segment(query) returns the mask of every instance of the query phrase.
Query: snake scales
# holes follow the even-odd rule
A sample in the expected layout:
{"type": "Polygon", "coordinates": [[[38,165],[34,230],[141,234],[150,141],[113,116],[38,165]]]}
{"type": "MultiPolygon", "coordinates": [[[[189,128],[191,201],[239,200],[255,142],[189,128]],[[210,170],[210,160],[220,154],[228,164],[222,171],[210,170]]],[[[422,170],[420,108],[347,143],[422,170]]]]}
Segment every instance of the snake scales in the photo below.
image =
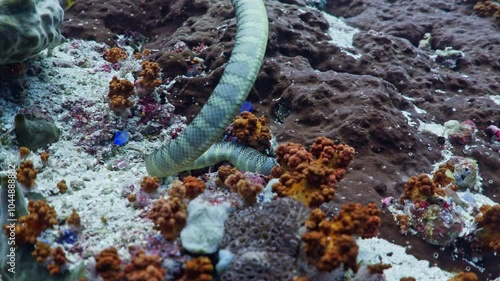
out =
{"type": "Polygon", "coordinates": [[[230,162],[241,170],[268,174],[275,163],[275,159],[271,157],[266,157],[256,150],[235,143],[223,142],[217,142],[226,127],[237,113],[243,103],[246,99],[259,73],[265,53],[268,35],[268,19],[263,0],[231,0],[236,13],[237,25],[236,39],[232,53],[221,78],[207,102],[195,118],[176,139],[170,141],[146,157],[146,169],[150,175],[160,177],[170,176],[182,171],[210,166],[225,160],[230,162]]]}

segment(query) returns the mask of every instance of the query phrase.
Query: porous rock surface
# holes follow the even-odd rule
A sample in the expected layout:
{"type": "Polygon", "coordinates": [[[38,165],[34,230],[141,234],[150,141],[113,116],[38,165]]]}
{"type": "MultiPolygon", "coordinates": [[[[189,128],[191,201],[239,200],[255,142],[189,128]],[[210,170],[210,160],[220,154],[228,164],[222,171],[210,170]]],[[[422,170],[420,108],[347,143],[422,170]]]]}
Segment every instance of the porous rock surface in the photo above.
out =
{"type": "MultiPolygon", "coordinates": [[[[369,202],[388,196],[400,197],[405,180],[412,176],[431,171],[431,165],[441,160],[441,147],[436,135],[418,130],[419,122],[442,124],[451,119],[462,121],[470,119],[476,123],[478,132],[471,146],[454,145],[454,155],[473,157],[478,161],[485,195],[500,203],[500,147],[494,146],[485,130],[488,125],[500,125],[500,106],[489,97],[500,93],[500,35],[498,22],[491,18],[481,18],[473,13],[473,2],[434,0],[414,1],[354,0],[328,1],[326,12],[344,17],[347,23],[360,29],[353,39],[353,48],[345,50],[330,42],[328,22],[319,11],[308,8],[303,0],[266,1],[270,25],[268,48],[263,66],[250,97],[257,115],[263,115],[271,119],[271,130],[280,142],[292,141],[308,145],[321,134],[346,143],[356,148],[356,156],[347,174],[337,187],[336,206],[348,201],[369,202]],[[454,69],[436,63],[432,56],[447,47],[464,52],[454,69]],[[431,33],[430,45],[418,48],[425,33],[431,33]],[[414,123],[409,123],[405,114],[411,118],[414,123]]],[[[190,53],[176,53],[171,50],[176,42],[183,41],[191,48],[202,42],[208,47],[199,56],[205,60],[207,75],[193,78],[178,78],[168,99],[176,106],[176,113],[193,118],[207,99],[222,74],[224,62],[229,58],[236,29],[233,9],[228,1],[189,0],[97,1],[77,1],[67,13],[63,28],[65,36],[102,41],[114,46],[115,34],[137,32],[148,38],[146,48],[158,50],[151,58],[162,64],[164,77],[172,78],[187,71],[188,65],[183,61],[190,53]]],[[[384,213],[381,236],[402,245],[408,241],[412,246],[409,252],[447,269],[467,267],[467,262],[452,261],[450,249],[440,253],[437,260],[431,256],[438,250],[419,238],[400,235],[390,214],[384,213]]],[[[500,275],[493,258],[486,256],[482,278],[500,275]]]]}

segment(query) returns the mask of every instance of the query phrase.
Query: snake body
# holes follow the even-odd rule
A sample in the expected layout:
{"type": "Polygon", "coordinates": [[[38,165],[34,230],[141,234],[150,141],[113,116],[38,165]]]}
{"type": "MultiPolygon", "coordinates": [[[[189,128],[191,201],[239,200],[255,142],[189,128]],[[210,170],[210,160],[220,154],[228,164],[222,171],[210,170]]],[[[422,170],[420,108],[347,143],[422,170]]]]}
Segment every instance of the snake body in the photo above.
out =
{"type": "Polygon", "coordinates": [[[221,78],[208,100],[199,113],[177,138],[165,144],[146,157],[146,169],[150,175],[160,177],[170,176],[182,171],[213,165],[223,160],[227,160],[241,170],[253,171],[268,174],[275,162],[274,158],[264,156],[256,150],[233,143],[215,143],[236,114],[247,97],[258,75],[265,53],[268,35],[268,23],[267,14],[262,0],[231,0],[236,13],[237,27],[236,37],[232,53],[221,78]]]}

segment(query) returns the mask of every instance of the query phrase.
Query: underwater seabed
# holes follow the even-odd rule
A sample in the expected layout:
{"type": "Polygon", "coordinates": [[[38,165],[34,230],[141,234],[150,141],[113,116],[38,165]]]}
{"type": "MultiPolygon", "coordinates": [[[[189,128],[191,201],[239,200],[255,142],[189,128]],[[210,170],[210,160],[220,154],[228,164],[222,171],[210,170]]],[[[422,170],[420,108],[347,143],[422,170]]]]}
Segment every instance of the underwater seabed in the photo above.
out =
{"type": "MultiPolygon", "coordinates": [[[[28,193],[17,186],[16,213],[20,216],[27,213],[26,204],[20,201],[22,192],[29,198],[44,198],[57,213],[57,219],[62,222],[76,210],[81,218],[81,228],[72,229],[66,224],[45,230],[38,239],[47,243],[53,248],[62,247],[66,254],[67,262],[61,269],[64,275],[50,276],[43,264],[37,264],[31,254],[33,247],[24,247],[16,252],[15,264],[17,272],[14,279],[7,271],[10,250],[6,245],[7,238],[3,232],[0,245],[1,280],[77,280],[85,275],[91,280],[97,280],[92,269],[96,262],[94,257],[103,250],[111,246],[115,247],[124,264],[131,260],[130,245],[152,249],[151,244],[158,239],[157,231],[153,230],[153,222],[145,216],[152,201],[165,194],[167,186],[161,185],[156,194],[148,198],[145,194],[139,200],[146,208],[134,208],[126,196],[137,190],[146,172],[143,159],[147,152],[159,146],[161,141],[151,142],[142,132],[159,129],[147,125],[135,126],[142,118],[131,111],[129,118],[117,115],[110,111],[106,98],[110,81],[114,75],[134,81],[132,73],[140,70],[140,60],[132,59],[132,50],[128,49],[129,59],[114,67],[103,59],[102,51],[108,48],[105,44],[80,40],[71,40],[54,49],[52,57],[43,56],[25,64],[27,88],[22,102],[0,99],[1,116],[0,165],[3,171],[3,179],[8,178],[7,171],[9,166],[18,166],[21,161],[15,139],[13,120],[21,108],[23,112],[49,118],[60,131],[57,142],[53,143],[46,149],[35,148],[25,159],[30,160],[38,171],[35,185],[28,193]],[[123,145],[112,144],[116,131],[128,131],[131,135],[123,145]],[[63,195],[58,186],[62,179],[69,185],[63,195]],[[47,162],[38,156],[43,150],[51,154],[47,162]],[[71,235],[61,239],[61,233],[69,233],[72,230],[76,235],[76,242],[71,235]]],[[[403,277],[413,276],[418,280],[447,280],[455,275],[405,253],[407,248],[379,238],[359,239],[355,240],[359,247],[357,261],[364,264],[381,263],[392,265],[384,273],[386,280],[398,280],[403,277]]],[[[185,125],[185,118],[174,116],[172,106],[167,103],[162,105],[171,118],[167,124],[170,128],[161,130],[156,139],[168,139],[185,125]]],[[[178,265],[185,261],[179,245],[169,244],[170,263],[178,265]]],[[[6,224],[7,214],[5,201],[8,196],[7,183],[2,180],[2,224],[6,224]]],[[[495,204],[492,200],[484,199],[490,204],[495,204]]]]}

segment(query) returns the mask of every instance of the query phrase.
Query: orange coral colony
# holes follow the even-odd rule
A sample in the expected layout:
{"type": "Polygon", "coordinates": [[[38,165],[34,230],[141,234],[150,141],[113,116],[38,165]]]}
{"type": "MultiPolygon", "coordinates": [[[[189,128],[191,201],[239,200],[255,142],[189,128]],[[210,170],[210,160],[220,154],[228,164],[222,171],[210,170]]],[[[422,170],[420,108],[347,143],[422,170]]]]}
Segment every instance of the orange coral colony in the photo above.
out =
{"type": "Polygon", "coordinates": [[[67,261],[66,255],[61,247],[58,247],[53,250],[52,254],[52,258],[53,258],[52,262],[47,265],[47,269],[48,269],[51,275],[54,275],[62,272],[62,267],[67,261]]]}
{"type": "Polygon", "coordinates": [[[20,155],[21,159],[23,159],[28,156],[31,152],[29,148],[25,147],[20,147],[19,150],[20,155]]]}
{"type": "Polygon", "coordinates": [[[56,185],[59,190],[60,193],[63,194],[67,191],[68,187],[67,188],[66,182],[65,180],[61,180],[61,181],[56,184],[58,185],[56,185]]]}
{"type": "MultiPolygon", "coordinates": [[[[45,200],[41,200],[37,201],[29,200],[28,207],[29,215],[23,216],[18,219],[18,223],[15,228],[16,246],[19,247],[27,243],[35,244],[38,236],[45,230],[54,226],[58,224],[57,215],[53,207],[48,205],[45,200]]],[[[8,229],[4,225],[4,229],[7,233],[8,229]]]]}
{"type": "Polygon", "coordinates": [[[310,231],[306,233],[301,237],[305,244],[305,248],[309,261],[322,271],[331,271],[343,265],[345,271],[350,268],[356,271],[358,267],[356,260],[358,252],[358,247],[353,239],[353,235],[365,238],[373,237],[378,234],[378,230],[381,224],[380,216],[381,212],[374,203],[370,203],[365,206],[358,203],[349,203],[342,206],[340,212],[331,220],[326,220],[326,215],[320,209],[314,209],[305,224],[310,231]]]}
{"type": "Polygon", "coordinates": [[[125,111],[133,105],[133,102],[127,99],[134,94],[134,84],[126,79],[118,79],[115,75],[109,83],[109,90],[108,95],[110,107],[115,113],[120,114],[125,111]]]}
{"type": "Polygon", "coordinates": [[[122,49],[118,47],[112,47],[105,52],[104,56],[105,60],[109,62],[114,64],[119,62],[127,58],[128,56],[126,52],[122,49]]]}
{"type": "Polygon", "coordinates": [[[271,173],[273,177],[279,178],[279,182],[272,186],[274,192],[281,196],[288,196],[297,200],[309,207],[315,207],[332,200],[334,198],[335,184],[344,177],[347,167],[353,159],[355,152],[354,148],[344,144],[334,144],[333,141],[325,137],[319,137],[312,145],[309,152],[299,144],[290,143],[281,145],[276,149],[277,161],[280,166],[275,166],[271,173]]]}
{"type": "Polygon", "coordinates": [[[234,120],[232,124],[232,136],[236,137],[239,142],[262,152],[267,149],[271,148],[271,142],[270,144],[271,136],[270,130],[267,126],[265,117],[262,116],[258,118],[252,113],[247,111],[243,111],[239,116],[237,116],[234,120]]]}
{"type": "Polygon", "coordinates": [[[144,177],[142,181],[141,182],[141,188],[144,192],[148,193],[152,193],[156,191],[160,185],[159,179],[156,177],[144,177]]]}
{"type": "Polygon", "coordinates": [[[34,167],[33,163],[30,159],[26,161],[22,162],[19,167],[19,168],[16,169],[17,177],[17,181],[22,184],[27,188],[31,188],[35,185],[35,181],[37,177],[37,172],[38,172],[34,167]]]}
{"type": "Polygon", "coordinates": [[[176,239],[179,235],[181,231],[184,227],[186,223],[187,215],[187,207],[182,198],[176,197],[172,197],[168,199],[162,198],[154,202],[151,210],[146,217],[153,220],[154,224],[153,229],[158,230],[161,232],[165,239],[171,241],[176,239]]]}
{"type": "Polygon", "coordinates": [[[144,251],[140,250],[136,254],[132,259],[132,261],[124,267],[124,274],[125,280],[130,281],[142,281],[140,280],[149,281],[164,281],[165,271],[161,266],[161,258],[157,255],[146,255],[144,251]]]}
{"type": "Polygon", "coordinates": [[[496,252],[500,251],[500,205],[488,206],[490,205],[483,205],[480,209],[480,213],[475,219],[478,224],[478,229],[480,229],[476,234],[476,239],[478,243],[481,247],[493,249],[496,252]]]}
{"type": "Polygon", "coordinates": [[[161,68],[160,67],[157,63],[148,61],[143,61],[142,64],[142,70],[140,73],[141,79],[139,80],[139,84],[147,91],[151,91],[155,88],[162,84],[162,80],[158,78],[160,77],[160,72],[161,68]]]}
{"type": "Polygon", "coordinates": [[[209,258],[202,256],[197,258],[192,259],[186,262],[185,267],[185,271],[183,277],[177,281],[211,281],[213,280],[212,276],[214,268],[209,258]]]}
{"type": "Polygon", "coordinates": [[[205,183],[197,178],[192,176],[184,177],[182,182],[178,180],[174,181],[171,188],[169,189],[168,193],[170,197],[177,197],[181,199],[186,198],[190,200],[195,198],[204,191],[205,187],[205,183]]]}
{"type": "Polygon", "coordinates": [[[455,276],[448,280],[449,281],[477,281],[479,280],[476,274],[471,272],[460,272],[455,276]]]}
{"type": "Polygon", "coordinates": [[[41,153],[40,156],[41,161],[46,163],[48,160],[50,155],[48,154],[50,153],[48,153],[44,151],[44,152],[41,153]]]}
{"type": "Polygon", "coordinates": [[[117,249],[113,247],[104,250],[99,253],[95,258],[96,262],[95,267],[96,273],[105,281],[118,281],[122,280],[123,274],[121,270],[121,260],[118,255],[117,249]]]}

